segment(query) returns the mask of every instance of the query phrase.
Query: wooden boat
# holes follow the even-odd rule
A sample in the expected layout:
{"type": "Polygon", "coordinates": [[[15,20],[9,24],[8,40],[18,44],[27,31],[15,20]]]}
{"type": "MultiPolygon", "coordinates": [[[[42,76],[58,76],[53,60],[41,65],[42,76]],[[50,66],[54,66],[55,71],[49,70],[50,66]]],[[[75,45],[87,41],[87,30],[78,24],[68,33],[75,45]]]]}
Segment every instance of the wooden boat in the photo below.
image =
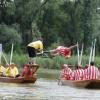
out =
{"type": "Polygon", "coordinates": [[[62,80],[61,78],[60,83],[62,85],[64,85],[71,86],[84,88],[95,89],[100,89],[100,80],[99,79],[93,80],[62,80]]]}
{"type": "Polygon", "coordinates": [[[34,82],[38,79],[36,77],[24,78],[25,77],[14,78],[4,77],[0,77],[0,82],[9,83],[36,83],[34,82]]]}

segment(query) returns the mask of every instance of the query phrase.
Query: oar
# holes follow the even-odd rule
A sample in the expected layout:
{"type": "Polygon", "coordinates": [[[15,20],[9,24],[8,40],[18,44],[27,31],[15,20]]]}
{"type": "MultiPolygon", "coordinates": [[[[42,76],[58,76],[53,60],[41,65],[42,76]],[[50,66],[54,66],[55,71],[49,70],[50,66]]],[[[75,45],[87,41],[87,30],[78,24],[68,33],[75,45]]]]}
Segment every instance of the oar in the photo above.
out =
{"type": "Polygon", "coordinates": [[[3,51],[2,53],[3,57],[6,63],[6,65],[10,65],[9,64],[4,54],[3,55],[3,51]]]}
{"type": "Polygon", "coordinates": [[[91,59],[92,59],[93,47],[93,41],[92,44],[90,53],[89,62],[89,67],[90,65],[91,59]]]}
{"type": "Polygon", "coordinates": [[[51,58],[55,57],[51,55],[50,51],[43,51],[43,53],[37,53],[37,56],[41,56],[43,58],[51,58]]]}
{"type": "Polygon", "coordinates": [[[81,65],[82,64],[82,60],[83,50],[83,45],[82,43],[81,55],[80,56],[80,60],[79,64],[81,65]]]}
{"type": "Polygon", "coordinates": [[[2,44],[0,44],[0,63],[1,65],[1,61],[2,53],[2,44]]]}
{"type": "Polygon", "coordinates": [[[13,42],[12,44],[11,52],[10,59],[10,65],[12,61],[13,51],[13,42]]]}
{"type": "Polygon", "coordinates": [[[58,85],[62,85],[61,80],[61,73],[62,75],[61,71],[58,79],[58,85]]]}
{"type": "Polygon", "coordinates": [[[93,52],[92,61],[94,61],[95,55],[95,50],[96,40],[95,38],[93,48],[93,52]]]}
{"type": "Polygon", "coordinates": [[[77,48],[78,60],[78,66],[79,64],[79,46],[77,41],[77,48]]]}

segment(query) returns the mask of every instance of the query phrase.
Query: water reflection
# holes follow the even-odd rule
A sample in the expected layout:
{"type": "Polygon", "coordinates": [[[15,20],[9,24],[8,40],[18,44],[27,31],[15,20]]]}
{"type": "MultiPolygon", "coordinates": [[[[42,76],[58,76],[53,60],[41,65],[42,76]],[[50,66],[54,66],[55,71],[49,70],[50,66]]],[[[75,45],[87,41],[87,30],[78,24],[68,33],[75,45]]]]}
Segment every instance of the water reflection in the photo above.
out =
{"type": "Polygon", "coordinates": [[[100,90],[93,90],[83,89],[79,89],[71,87],[65,86],[59,86],[57,85],[57,81],[44,79],[38,79],[36,83],[34,84],[16,84],[4,83],[0,83],[0,100],[85,100],[83,99],[88,100],[99,100],[100,98],[100,90]]]}

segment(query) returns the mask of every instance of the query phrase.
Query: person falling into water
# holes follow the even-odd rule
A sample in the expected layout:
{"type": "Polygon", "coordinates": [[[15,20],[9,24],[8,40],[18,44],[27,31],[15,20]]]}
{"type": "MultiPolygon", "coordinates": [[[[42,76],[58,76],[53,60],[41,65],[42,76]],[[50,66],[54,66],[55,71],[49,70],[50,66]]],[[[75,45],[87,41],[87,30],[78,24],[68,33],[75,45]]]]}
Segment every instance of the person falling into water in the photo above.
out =
{"type": "Polygon", "coordinates": [[[60,55],[65,57],[66,58],[72,57],[71,56],[71,50],[77,46],[77,44],[74,45],[69,47],[59,46],[55,49],[51,50],[50,49],[50,54],[53,56],[60,55]]]}
{"type": "Polygon", "coordinates": [[[42,40],[37,40],[39,41],[32,42],[27,45],[27,49],[29,56],[29,62],[35,65],[36,63],[36,55],[39,54],[43,53],[43,44],[42,40]],[[37,54],[37,52],[38,52],[38,53],[37,54]]]}

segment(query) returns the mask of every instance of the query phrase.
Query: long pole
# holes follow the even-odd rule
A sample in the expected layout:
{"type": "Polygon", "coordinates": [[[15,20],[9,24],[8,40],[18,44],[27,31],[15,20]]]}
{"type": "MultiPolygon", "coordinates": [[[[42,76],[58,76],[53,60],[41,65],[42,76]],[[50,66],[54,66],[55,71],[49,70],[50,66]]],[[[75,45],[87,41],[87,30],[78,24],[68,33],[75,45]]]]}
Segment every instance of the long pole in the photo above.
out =
{"type": "Polygon", "coordinates": [[[1,61],[2,53],[2,44],[0,44],[0,63],[1,65],[1,61]]]}
{"type": "Polygon", "coordinates": [[[12,44],[11,52],[10,59],[10,65],[12,63],[12,59],[13,53],[13,42],[12,44]]]}
{"type": "Polygon", "coordinates": [[[79,64],[79,46],[77,41],[77,48],[78,60],[78,66],[79,64]]]}
{"type": "Polygon", "coordinates": [[[7,65],[9,64],[3,52],[2,53],[3,57],[7,65]]]}
{"type": "Polygon", "coordinates": [[[95,51],[96,39],[94,41],[93,50],[93,54],[92,61],[94,61],[95,55],[95,51]]]}
{"type": "Polygon", "coordinates": [[[93,47],[93,41],[92,44],[90,53],[89,62],[89,67],[90,65],[91,59],[92,59],[93,47]]]}
{"type": "Polygon", "coordinates": [[[83,50],[83,43],[82,46],[80,58],[80,64],[79,62],[80,66],[82,64],[82,60],[83,50]]]}

